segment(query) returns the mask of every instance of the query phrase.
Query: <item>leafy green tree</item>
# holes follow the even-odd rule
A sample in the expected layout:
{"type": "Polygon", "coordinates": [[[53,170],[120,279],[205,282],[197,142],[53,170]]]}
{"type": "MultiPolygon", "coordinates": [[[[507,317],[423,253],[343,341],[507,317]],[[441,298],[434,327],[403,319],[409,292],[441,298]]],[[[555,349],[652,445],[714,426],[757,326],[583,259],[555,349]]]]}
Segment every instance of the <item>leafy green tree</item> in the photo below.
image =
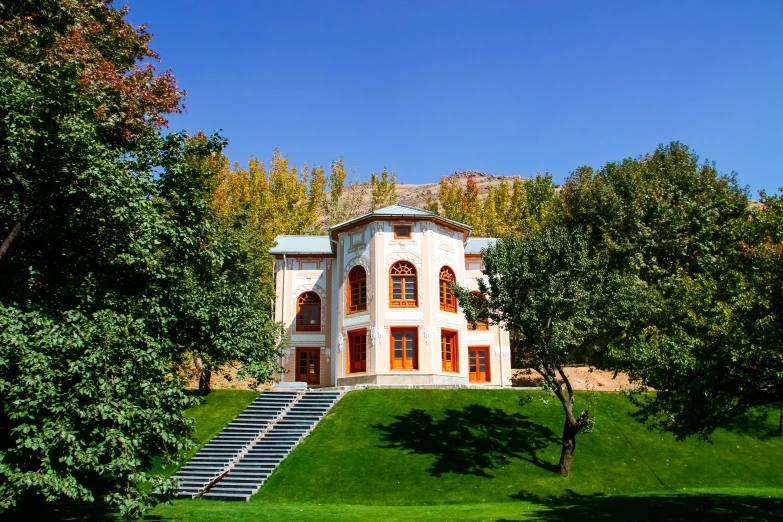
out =
{"type": "Polygon", "coordinates": [[[149,34],[124,22],[127,9],[116,9],[107,1],[13,1],[0,4],[0,231],[3,247],[0,262],[0,510],[49,502],[99,503],[135,516],[155,501],[148,492],[173,484],[149,473],[155,456],[170,463],[189,442],[190,423],[182,413],[194,401],[182,392],[178,369],[184,355],[195,350],[209,357],[239,359],[255,379],[268,381],[276,367],[275,325],[248,287],[248,277],[242,273],[242,245],[220,235],[213,195],[225,140],[218,136],[159,135],[167,113],[179,111],[182,94],[170,73],[158,74],[141,60],[157,56],[148,48],[149,34]]]}
{"type": "Polygon", "coordinates": [[[775,254],[780,235],[775,231],[777,200],[769,197],[766,206],[751,213],[746,190],[739,186],[736,175],[721,175],[710,162],[699,163],[698,157],[683,144],[675,142],[658,148],[653,154],[609,164],[595,173],[591,168],[580,168],[569,179],[564,190],[562,221],[569,227],[590,227],[589,239],[591,255],[606,259],[610,268],[618,273],[639,278],[644,283],[644,296],[636,310],[634,320],[617,322],[614,329],[601,332],[608,347],[606,364],[627,371],[641,383],[658,391],[651,395],[637,394],[633,398],[641,407],[637,418],[654,426],[672,431],[681,437],[696,435],[706,439],[718,426],[729,427],[739,415],[780,400],[780,310],[775,280],[780,281],[779,261],[775,254]]]}
{"type": "Polygon", "coordinates": [[[650,285],[658,286],[668,278],[682,274],[691,275],[702,272],[708,264],[737,241],[741,223],[749,217],[748,192],[739,186],[735,175],[721,175],[710,162],[699,163],[699,158],[684,144],[673,142],[656,150],[653,154],[634,159],[628,158],[619,163],[609,163],[597,172],[587,166],[576,170],[568,179],[563,192],[563,222],[568,228],[591,227],[589,239],[592,252],[606,256],[611,268],[635,274],[650,285]]]}
{"type": "MultiPolygon", "coordinates": [[[[707,439],[717,427],[731,427],[738,416],[750,413],[766,417],[770,403],[783,403],[783,290],[780,283],[783,279],[783,208],[780,197],[763,194],[761,207],[754,210],[751,219],[745,223],[743,239],[720,255],[706,271],[691,278],[682,276],[671,284],[671,295],[661,302],[662,313],[669,318],[669,322],[652,325],[631,346],[632,368],[645,384],[657,390],[654,394],[637,394],[633,400],[641,407],[635,416],[650,425],[671,431],[681,438],[694,435],[707,439]]],[[[783,435],[783,405],[778,429],[783,435]]]]}
{"type": "Polygon", "coordinates": [[[143,27],[133,28],[122,19],[128,9],[113,9],[101,2],[44,2],[28,0],[11,0],[0,5],[0,144],[0,189],[6,202],[1,212],[0,259],[4,259],[23,230],[38,221],[51,219],[58,197],[76,197],[70,193],[79,191],[80,174],[85,170],[85,157],[90,155],[89,145],[96,140],[120,149],[131,148],[139,137],[154,131],[166,124],[165,114],[182,111],[180,101],[184,95],[169,72],[158,75],[149,60],[158,56],[148,45],[151,37],[143,27]]]}
{"type": "Polygon", "coordinates": [[[600,313],[606,302],[633,302],[631,288],[618,277],[610,277],[600,262],[590,256],[587,240],[582,233],[558,227],[550,227],[525,237],[502,240],[483,252],[485,279],[479,280],[479,290],[487,299],[479,298],[464,288],[456,287],[456,294],[468,320],[473,323],[478,318],[485,317],[509,330],[522,334],[522,353],[526,364],[542,375],[546,387],[560,400],[565,414],[561,454],[558,470],[565,477],[570,473],[578,432],[590,430],[592,423],[588,410],[575,414],[575,393],[563,368],[576,360],[587,341],[602,328],[606,318],[600,313]]]}

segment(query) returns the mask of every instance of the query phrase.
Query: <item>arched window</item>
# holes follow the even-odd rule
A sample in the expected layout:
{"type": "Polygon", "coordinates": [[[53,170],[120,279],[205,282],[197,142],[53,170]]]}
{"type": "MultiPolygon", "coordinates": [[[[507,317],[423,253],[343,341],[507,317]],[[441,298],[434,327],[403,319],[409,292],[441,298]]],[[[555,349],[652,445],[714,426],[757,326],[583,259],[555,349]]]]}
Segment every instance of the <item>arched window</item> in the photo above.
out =
{"type": "Polygon", "coordinates": [[[297,310],[296,329],[302,331],[320,331],[321,307],[321,301],[319,295],[314,292],[305,292],[298,297],[297,304],[297,310]]]}
{"type": "Polygon", "coordinates": [[[415,267],[412,263],[405,261],[400,261],[391,266],[390,272],[390,307],[418,307],[417,294],[417,276],[415,267]]]}
{"type": "Polygon", "coordinates": [[[365,269],[361,266],[356,266],[351,271],[348,278],[349,282],[348,297],[348,313],[363,311],[367,310],[367,285],[366,287],[367,278],[365,269]]]}
{"type": "MultiPolygon", "coordinates": [[[[472,323],[468,323],[468,330],[488,330],[489,322],[487,318],[477,318],[477,321],[475,327],[472,323]]],[[[476,297],[482,299],[486,299],[484,295],[483,295],[478,291],[472,291],[471,294],[476,297]]]]}
{"type": "Polygon", "coordinates": [[[446,311],[453,312],[457,312],[457,299],[451,286],[456,280],[453,270],[447,266],[443,266],[440,271],[439,276],[439,287],[440,309],[446,311]]]}

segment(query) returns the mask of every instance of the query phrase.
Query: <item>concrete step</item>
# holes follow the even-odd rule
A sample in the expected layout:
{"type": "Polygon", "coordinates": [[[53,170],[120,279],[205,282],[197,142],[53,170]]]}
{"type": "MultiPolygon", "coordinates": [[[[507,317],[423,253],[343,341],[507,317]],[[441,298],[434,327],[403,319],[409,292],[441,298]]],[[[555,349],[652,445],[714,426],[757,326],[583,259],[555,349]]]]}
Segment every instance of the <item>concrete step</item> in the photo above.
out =
{"type": "Polygon", "coordinates": [[[202,451],[206,449],[222,451],[240,451],[247,445],[240,442],[209,442],[201,449],[202,451]]]}
{"type": "Polygon", "coordinates": [[[203,498],[213,500],[236,501],[248,501],[252,494],[253,493],[248,493],[218,492],[214,492],[210,491],[202,495],[203,498]]]}
{"type": "Polygon", "coordinates": [[[224,478],[223,481],[229,480],[235,484],[253,484],[258,485],[264,482],[268,477],[270,473],[254,473],[256,474],[238,475],[224,478]]]}
{"type": "MultiPolygon", "coordinates": [[[[235,468],[232,470],[231,475],[236,478],[237,477],[251,478],[257,475],[264,474],[269,475],[277,468],[277,464],[268,464],[264,465],[259,465],[251,467],[235,468]]],[[[220,481],[225,480],[225,477],[220,481]]]]}
{"type": "Polygon", "coordinates": [[[284,458],[289,453],[288,448],[278,446],[267,448],[262,448],[256,451],[246,453],[238,462],[237,465],[239,465],[243,462],[249,462],[272,458],[284,458]]]}
{"type": "Polygon", "coordinates": [[[213,475],[204,475],[196,473],[191,474],[193,475],[177,475],[173,478],[176,478],[178,482],[191,482],[196,480],[200,480],[202,482],[206,483],[218,476],[218,472],[213,475]]]}
{"type": "Polygon", "coordinates": [[[227,487],[222,487],[216,486],[209,491],[209,497],[205,493],[204,498],[213,498],[216,495],[243,495],[248,498],[258,491],[259,486],[252,484],[243,484],[239,485],[235,485],[227,487]]]}
{"type": "MultiPolygon", "coordinates": [[[[238,459],[232,469],[208,491],[201,496],[206,499],[221,500],[248,500],[287,456],[324,416],[342,394],[309,392],[300,397],[294,392],[265,392],[227,426],[213,441],[217,445],[203,450],[195,458],[194,465],[204,466],[215,458],[231,456],[238,459]],[[256,443],[251,441],[265,429],[269,429],[256,443]],[[254,444],[249,449],[247,444],[254,444]]],[[[197,484],[197,479],[188,479],[188,486],[197,484]]],[[[201,479],[209,480],[200,469],[201,479]]]]}
{"type": "Polygon", "coordinates": [[[195,463],[191,464],[187,464],[180,469],[180,471],[190,473],[190,472],[206,474],[211,474],[218,475],[226,466],[223,464],[214,464],[195,463]]]}

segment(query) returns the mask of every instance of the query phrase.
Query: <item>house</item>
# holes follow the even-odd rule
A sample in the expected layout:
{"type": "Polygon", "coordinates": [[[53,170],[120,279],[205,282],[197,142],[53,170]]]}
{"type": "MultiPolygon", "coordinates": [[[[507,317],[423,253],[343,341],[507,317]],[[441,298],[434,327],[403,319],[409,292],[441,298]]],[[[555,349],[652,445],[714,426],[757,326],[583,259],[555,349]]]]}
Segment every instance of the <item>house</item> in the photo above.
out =
{"type": "Polygon", "coordinates": [[[481,250],[497,240],[489,238],[470,238],[471,227],[439,216],[423,209],[396,204],[331,227],[327,236],[278,236],[271,252],[275,257],[276,294],[275,319],[285,324],[288,344],[282,363],[289,372],[279,378],[284,381],[305,381],[311,386],[390,385],[469,385],[509,386],[511,375],[509,334],[497,325],[481,322],[474,326],[468,324],[449,286],[453,280],[478,293],[477,278],[481,277],[482,263],[481,250]]]}

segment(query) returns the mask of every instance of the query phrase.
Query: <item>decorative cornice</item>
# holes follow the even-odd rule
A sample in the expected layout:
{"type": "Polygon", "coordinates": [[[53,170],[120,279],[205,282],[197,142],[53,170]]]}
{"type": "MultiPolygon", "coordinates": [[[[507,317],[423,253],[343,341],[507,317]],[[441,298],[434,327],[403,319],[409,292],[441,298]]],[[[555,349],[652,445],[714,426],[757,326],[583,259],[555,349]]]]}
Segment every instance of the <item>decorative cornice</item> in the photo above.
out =
{"type": "Polygon", "coordinates": [[[364,323],[368,323],[370,320],[370,313],[363,313],[362,314],[350,315],[346,317],[343,321],[343,326],[348,327],[355,326],[364,323]]]}
{"type": "Polygon", "coordinates": [[[385,271],[387,274],[392,264],[396,263],[398,261],[404,260],[412,262],[415,266],[419,272],[421,272],[423,264],[422,260],[420,256],[412,252],[407,251],[405,252],[396,252],[392,254],[387,256],[385,260],[385,271]]]}
{"type": "Polygon", "coordinates": [[[291,333],[290,340],[291,344],[325,344],[326,336],[322,334],[295,334],[291,333]]]}

